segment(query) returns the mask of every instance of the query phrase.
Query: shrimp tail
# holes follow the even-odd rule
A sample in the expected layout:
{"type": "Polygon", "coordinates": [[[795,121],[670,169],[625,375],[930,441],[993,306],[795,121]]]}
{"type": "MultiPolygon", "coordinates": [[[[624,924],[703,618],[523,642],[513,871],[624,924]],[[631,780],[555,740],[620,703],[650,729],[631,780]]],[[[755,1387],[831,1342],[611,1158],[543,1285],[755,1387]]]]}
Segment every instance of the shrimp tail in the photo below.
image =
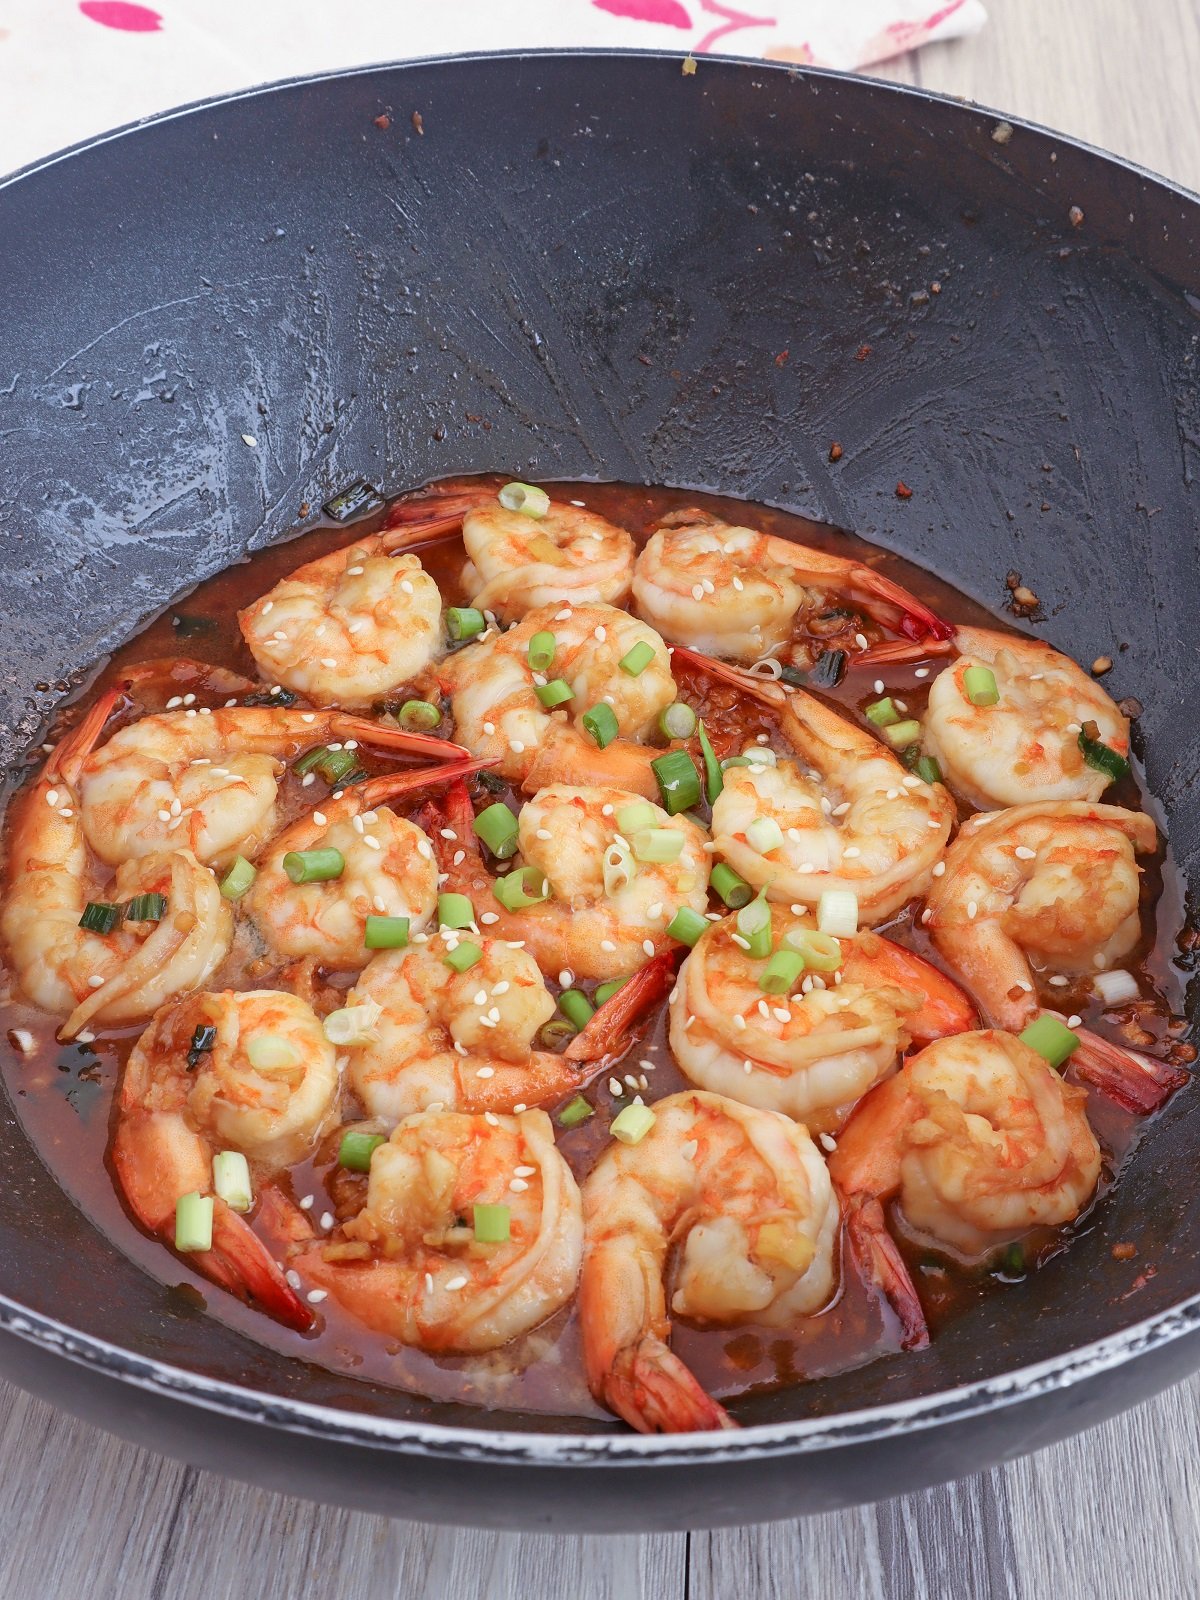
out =
{"type": "Polygon", "coordinates": [[[693,670],[734,686],[762,705],[777,710],[786,703],[787,691],[775,680],[760,677],[741,668],[681,645],[673,645],[672,650],[673,663],[682,663],[693,670]]]}
{"type": "Polygon", "coordinates": [[[77,784],[83,764],[92,750],[105,724],[125,696],[123,690],[118,687],[109,690],[100,696],[77,726],[59,743],[47,764],[46,779],[60,777],[74,788],[77,784]]]}
{"type": "Polygon", "coordinates": [[[437,758],[446,761],[464,760],[470,756],[470,750],[453,742],[391,726],[375,720],[347,713],[335,715],[332,719],[332,726],[341,738],[355,738],[362,743],[391,752],[437,758]]]}
{"type": "Polygon", "coordinates": [[[871,645],[865,650],[850,657],[848,665],[860,667],[871,667],[908,664],[936,657],[948,656],[956,652],[952,633],[920,636],[906,640],[890,640],[871,645]]]}
{"type": "Polygon", "coordinates": [[[231,1210],[218,1196],[214,1200],[212,1249],[195,1257],[196,1265],[216,1283],[236,1294],[248,1295],[277,1321],[300,1332],[311,1329],[316,1315],[299,1297],[263,1242],[241,1216],[231,1210]]]}
{"type": "Polygon", "coordinates": [[[388,553],[458,532],[467,513],[494,496],[482,491],[468,494],[445,494],[424,496],[396,503],[388,511],[381,537],[381,545],[388,553]]]}
{"type": "Polygon", "coordinates": [[[909,640],[924,642],[928,639],[939,642],[952,639],[954,629],[914,595],[881,573],[871,568],[862,568],[858,581],[871,597],[899,610],[901,615],[893,625],[909,640]]]}
{"type": "Polygon", "coordinates": [[[931,1340],[918,1294],[894,1240],[888,1230],[880,1202],[871,1196],[857,1196],[845,1203],[846,1226],[855,1260],[865,1279],[881,1290],[901,1325],[901,1349],[912,1350],[926,1348],[931,1340]]]}
{"type": "Polygon", "coordinates": [[[1191,1079],[1188,1072],[1142,1054],[1126,1049],[1083,1029],[1075,1029],[1081,1041],[1071,1058],[1077,1076],[1126,1111],[1140,1115],[1146,1115],[1160,1108],[1168,1098],[1191,1079]]]}
{"type": "Polygon", "coordinates": [[[487,759],[454,760],[437,766],[380,775],[355,786],[352,792],[360,799],[362,807],[369,809],[397,798],[404,794],[444,782],[461,784],[463,779],[478,771],[494,767],[497,762],[487,759]]]}
{"type": "Polygon", "coordinates": [[[684,1363],[654,1333],[645,1333],[636,1343],[617,1352],[612,1367],[602,1379],[603,1401],[634,1429],[647,1434],[695,1432],[735,1429],[738,1425],[715,1399],[708,1395],[684,1363]]]}
{"type": "Polygon", "coordinates": [[[608,1061],[628,1048],[630,1032],[634,1025],[673,985],[679,958],[679,950],[665,950],[655,956],[626,981],[595,1013],[582,1030],[569,1044],[564,1053],[569,1060],[583,1062],[608,1061]]]}

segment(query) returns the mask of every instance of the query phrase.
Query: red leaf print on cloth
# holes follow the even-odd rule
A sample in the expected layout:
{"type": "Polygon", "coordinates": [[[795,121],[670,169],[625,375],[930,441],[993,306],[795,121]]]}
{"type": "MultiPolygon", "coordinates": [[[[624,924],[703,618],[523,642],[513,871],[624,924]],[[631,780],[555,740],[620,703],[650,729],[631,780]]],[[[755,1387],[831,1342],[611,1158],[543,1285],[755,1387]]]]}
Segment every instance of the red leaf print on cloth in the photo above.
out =
{"type": "Polygon", "coordinates": [[[115,30],[141,33],[160,31],[162,23],[161,15],[144,5],[131,3],[127,0],[80,0],[79,9],[84,16],[101,25],[115,30]]]}
{"type": "Polygon", "coordinates": [[[690,29],[693,23],[686,9],[676,0],[591,0],[595,7],[616,16],[652,23],[690,29]]]}

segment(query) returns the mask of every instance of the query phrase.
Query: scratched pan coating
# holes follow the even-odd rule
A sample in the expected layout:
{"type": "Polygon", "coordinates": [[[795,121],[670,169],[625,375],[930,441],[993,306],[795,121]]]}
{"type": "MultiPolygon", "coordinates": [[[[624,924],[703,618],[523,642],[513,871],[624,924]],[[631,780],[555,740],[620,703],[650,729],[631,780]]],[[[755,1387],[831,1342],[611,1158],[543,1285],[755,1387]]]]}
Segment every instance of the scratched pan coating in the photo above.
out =
{"type": "MultiPolygon", "coordinates": [[[[1140,750],[1183,875],[1200,882],[1196,523],[1200,428],[1197,201],[1160,180],[1061,138],[959,104],[878,83],[708,59],[686,78],[676,57],[577,55],[484,58],[385,68],[282,86],[169,116],[39,165],[0,187],[0,519],[5,577],[0,655],[0,733],[7,762],[39,735],[57,699],[147,616],[360,477],[394,491],[455,471],[669,483],[762,500],[865,534],[998,608],[1010,568],[1044,600],[1037,631],[1082,661],[1113,653],[1115,693],[1141,699],[1140,750]]],[[[611,1427],[443,1406],[286,1360],[165,1292],[90,1228],[32,1152],[8,1103],[0,1111],[0,1367],[16,1381],[139,1441],[277,1488],[407,1516],[534,1528],[661,1528],[756,1520],[885,1496],[986,1466],[1101,1419],[1200,1364],[1197,1096],[1181,1092],[1071,1252],[954,1320],[929,1349],[742,1403],[743,1432],[693,1439],[639,1439],[611,1427]],[[1132,1239],[1140,1272],[1111,1258],[1113,1242],[1132,1239]]]]}

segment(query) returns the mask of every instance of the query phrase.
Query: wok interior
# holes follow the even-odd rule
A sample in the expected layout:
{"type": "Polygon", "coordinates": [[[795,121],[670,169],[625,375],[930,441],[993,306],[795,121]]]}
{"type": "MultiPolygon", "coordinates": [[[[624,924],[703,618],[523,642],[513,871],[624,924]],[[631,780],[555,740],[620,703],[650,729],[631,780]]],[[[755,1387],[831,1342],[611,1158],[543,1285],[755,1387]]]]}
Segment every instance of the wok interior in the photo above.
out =
{"type": "MultiPolygon", "coordinates": [[[[0,372],[0,514],[9,565],[0,718],[9,758],[24,750],[66,684],[186,586],[281,533],[356,477],[394,490],[455,471],[666,482],[766,500],[878,539],[997,606],[1011,569],[1044,600],[1042,635],[1080,660],[1114,654],[1113,693],[1138,696],[1141,750],[1183,878],[1194,877],[1200,834],[1195,792],[1194,669],[1194,309],[1180,289],[1199,243],[1194,210],[1153,181],[1030,131],[996,146],[989,117],[865,83],[713,62],[684,79],[675,59],[549,57],[422,65],[296,86],[165,122],[33,173],[0,193],[7,257],[0,302],[12,373],[0,372]]],[[[1200,1292],[1192,1225],[1197,1195],[1194,1095],[1182,1092],[1081,1239],[1033,1276],[952,1319],[930,1349],[739,1404],[743,1423],[822,1415],[931,1393],[1062,1354],[1200,1292]],[[1110,1255],[1126,1239],[1138,1245],[1138,1274],[1110,1255]]],[[[12,1300],[144,1356],[281,1397],[454,1425],[579,1431],[582,1424],[429,1403],[282,1359],[158,1286],[97,1235],[33,1155],[7,1105],[0,1128],[0,1269],[12,1300]]]]}

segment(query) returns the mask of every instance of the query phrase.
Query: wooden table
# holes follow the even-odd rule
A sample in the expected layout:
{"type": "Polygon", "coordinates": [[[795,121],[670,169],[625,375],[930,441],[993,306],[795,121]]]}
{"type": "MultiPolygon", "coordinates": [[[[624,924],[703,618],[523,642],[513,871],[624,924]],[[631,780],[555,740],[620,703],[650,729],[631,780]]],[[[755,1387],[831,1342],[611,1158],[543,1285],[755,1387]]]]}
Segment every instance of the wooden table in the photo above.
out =
{"type": "MultiPolygon", "coordinates": [[[[537,1537],[432,1529],[303,1503],[222,1480],[118,1441],[0,1385],[0,1596],[7,1600],[301,1600],[357,1600],[394,1595],[413,1600],[803,1600],[984,1599],[1171,1600],[1200,1593],[1200,1378],[1091,1433],[1008,1467],[932,1491],[898,1498],[877,1506],[792,1523],[686,1535],[607,1538],[537,1537]]],[[[983,34],[886,67],[879,74],[961,95],[1063,129],[1200,188],[1200,129],[1193,110],[1200,69],[1200,16],[1193,0],[988,0],[993,19],[983,34]]]]}

